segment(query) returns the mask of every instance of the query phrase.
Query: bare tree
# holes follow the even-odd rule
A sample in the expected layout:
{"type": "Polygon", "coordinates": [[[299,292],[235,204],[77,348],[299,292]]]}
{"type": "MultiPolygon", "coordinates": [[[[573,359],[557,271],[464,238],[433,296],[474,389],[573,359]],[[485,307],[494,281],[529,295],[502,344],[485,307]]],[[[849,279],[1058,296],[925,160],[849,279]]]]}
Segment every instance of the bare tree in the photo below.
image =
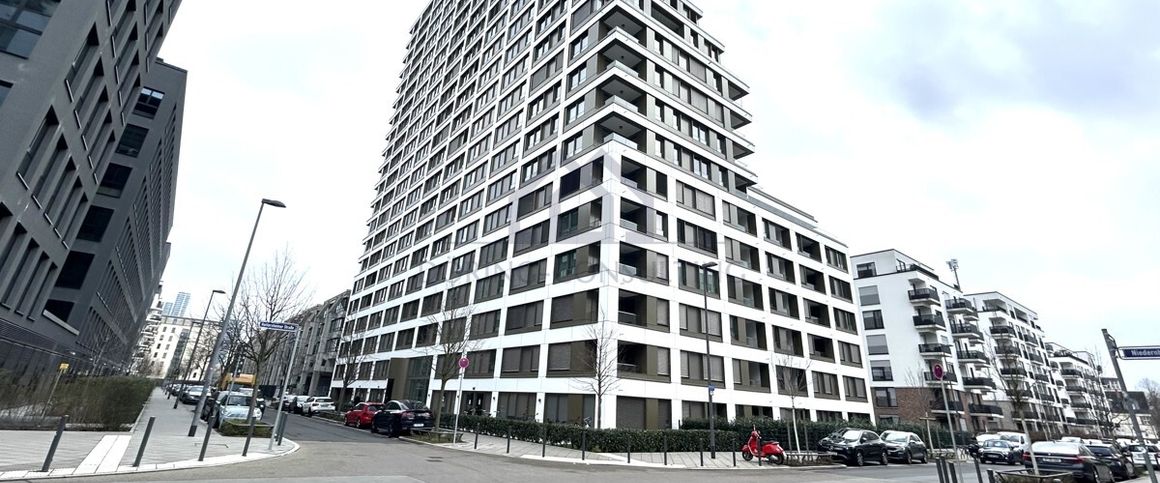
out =
{"type": "Polygon", "coordinates": [[[1116,415],[1112,410],[1111,401],[1105,392],[1100,378],[1106,359],[1098,347],[1091,347],[1087,352],[1096,372],[1096,377],[1094,381],[1086,379],[1092,404],[1092,411],[1095,417],[1101,437],[1114,437],[1114,428],[1117,426],[1116,415]]]}
{"type": "Polygon", "coordinates": [[[239,329],[238,356],[254,363],[253,383],[254,397],[250,398],[250,415],[254,412],[263,368],[281,345],[294,340],[291,332],[262,329],[260,323],[265,322],[280,322],[301,311],[305,306],[307,299],[303,273],[297,269],[289,253],[282,251],[277,254],[273,260],[259,269],[250,279],[245,281],[237,302],[238,314],[235,324],[239,329]]]}
{"type": "Polygon", "coordinates": [[[1144,392],[1147,405],[1147,413],[1150,417],[1151,424],[1155,433],[1160,434],[1160,384],[1151,379],[1145,378],[1138,383],[1137,387],[1144,392]]]}
{"type": "MultiPolygon", "coordinates": [[[[1012,406],[1014,417],[1018,418],[1023,431],[1029,438],[1027,449],[1030,453],[1034,474],[1039,474],[1038,463],[1031,449],[1031,444],[1034,438],[1027,422],[1025,411],[1029,406],[1029,401],[1031,393],[1029,384],[1025,381],[1029,375],[1023,367],[1012,367],[1003,369],[992,368],[997,372],[998,377],[994,378],[1012,406]]],[[[988,350],[989,360],[995,360],[988,350]]]]}
{"type": "Polygon", "coordinates": [[[610,324],[601,316],[599,321],[586,327],[586,333],[592,345],[582,355],[580,359],[580,369],[587,374],[573,379],[573,384],[577,389],[594,395],[595,401],[595,428],[602,428],[603,403],[606,396],[616,390],[619,386],[618,364],[620,357],[619,341],[615,323],[610,324]]]}
{"type": "Polygon", "coordinates": [[[909,387],[914,389],[911,399],[921,404],[923,415],[927,422],[927,441],[937,450],[937,443],[931,436],[929,422],[932,418],[933,405],[937,399],[935,398],[933,390],[929,387],[924,371],[920,369],[913,369],[904,373],[903,378],[903,382],[909,387]]]}
{"type": "Polygon", "coordinates": [[[428,330],[434,332],[426,335],[426,340],[433,341],[431,345],[420,348],[421,352],[430,357],[434,377],[440,381],[439,396],[430,405],[435,413],[434,428],[440,428],[444,402],[447,397],[446,387],[449,381],[457,377],[460,372],[457,360],[480,347],[480,341],[469,339],[470,323],[473,307],[469,305],[457,307],[449,303],[444,309],[426,317],[428,330]]]}
{"type": "Polygon", "coordinates": [[[340,407],[347,403],[347,394],[350,387],[359,377],[359,372],[363,363],[367,362],[370,351],[363,347],[366,342],[360,338],[362,331],[357,329],[355,320],[346,320],[344,324],[339,344],[339,356],[341,372],[336,368],[336,375],[340,380],[341,386],[337,402],[340,407]]]}
{"type": "Polygon", "coordinates": [[[812,364],[812,360],[788,355],[779,355],[777,359],[776,367],[778,390],[779,394],[789,397],[791,405],[791,418],[793,431],[795,450],[801,451],[797,422],[797,412],[796,402],[799,397],[809,397],[809,385],[808,369],[812,364]]]}

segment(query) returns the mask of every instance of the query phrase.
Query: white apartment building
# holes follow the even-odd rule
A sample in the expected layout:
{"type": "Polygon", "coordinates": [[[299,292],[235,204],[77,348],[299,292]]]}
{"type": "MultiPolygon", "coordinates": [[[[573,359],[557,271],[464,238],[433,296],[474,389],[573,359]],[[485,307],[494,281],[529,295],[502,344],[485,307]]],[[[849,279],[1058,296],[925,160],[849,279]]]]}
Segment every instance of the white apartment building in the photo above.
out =
{"type": "Polygon", "coordinates": [[[1055,342],[1047,342],[1047,349],[1054,375],[1057,395],[1063,406],[1064,432],[1097,435],[1101,437],[1110,437],[1114,428],[1110,404],[1101,382],[1101,369],[1095,356],[1087,351],[1073,351],[1055,342]]]}
{"type": "Polygon", "coordinates": [[[994,378],[993,356],[988,352],[989,338],[979,324],[978,313],[955,284],[943,281],[931,267],[897,250],[891,249],[854,256],[855,279],[867,348],[873,401],[878,419],[918,422],[925,418],[934,418],[943,427],[952,426],[962,430],[979,431],[1002,427],[1003,420],[1011,414],[995,404],[994,399],[998,386],[994,378]],[[941,381],[935,377],[935,366],[941,366],[944,374],[941,381]]]}
{"type": "Polygon", "coordinates": [[[1117,438],[1137,440],[1128,405],[1134,403],[1136,411],[1136,418],[1143,436],[1146,440],[1153,441],[1158,439],[1156,426],[1152,420],[1149,401],[1145,391],[1124,391],[1116,377],[1101,377],[1100,382],[1109,405],[1113,437],[1117,438]]]}
{"type": "Polygon", "coordinates": [[[202,331],[201,319],[182,317],[160,316],[155,319],[150,318],[143,330],[138,346],[138,351],[144,351],[141,361],[138,366],[138,373],[147,377],[164,378],[181,378],[194,350],[194,343],[198,343],[201,363],[189,368],[189,379],[200,379],[203,374],[205,357],[212,349],[217,333],[216,321],[208,321],[205,332],[198,342],[198,334],[202,331]]]}
{"type": "Polygon", "coordinates": [[[862,346],[844,244],[819,231],[813,217],[764,193],[742,159],[753,154],[754,146],[737,131],[752,119],[739,102],[750,90],[721,64],[722,45],[698,25],[702,11],[686,1],[561,0],[469,1],[434,0],[413,27],[358,273],[355,279],[332,391],[346,371],[358,371],[353,387],[364,400],[438,398],[431,360],[452,363],[459,356],[434,353],[441,327],[479,342],[469,354],[461,410],[512,418],[575,422],[595,418],[597,400],[582,387],[594,372],[592,361],[614,356],[615,388],[600,400],[601,427],[670,428],[683,419],[707,416],[710,384],[718,417],[799,415],[813,419],[871,418],[862,346]]]}

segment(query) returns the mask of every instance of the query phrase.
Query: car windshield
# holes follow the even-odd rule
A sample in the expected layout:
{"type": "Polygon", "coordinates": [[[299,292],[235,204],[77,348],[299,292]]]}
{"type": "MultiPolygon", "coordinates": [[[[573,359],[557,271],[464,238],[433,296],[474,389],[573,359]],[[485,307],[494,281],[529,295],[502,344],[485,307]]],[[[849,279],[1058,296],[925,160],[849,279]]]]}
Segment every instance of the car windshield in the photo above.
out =
{"type": "Polygon", "coordinates": [[[248,406],[250,403],[250,397],[242,395],[230,395],[224,403],[225,406],[248,406]]]}
{"type": "Polygon", "coordinates": [[[380,404],[371,404],[366,406],[366,409],[372,411],[379,411],[383,410],[384,405],[380,404]]]}
{"type": "Polygon", "coordinates": [[[989,448],[1008,448],[1009,444],[1007,441],[994,439],[990,440],[984,442],[982,446],[989,448]]]}
{"type": "Polygon", "coordinates": [[[1000,438],[1006,441],[1008,441],[1016,443],[1021,443],[1021,437],[1016,435],[1004,435],[1000,437],[1000,438]]]}
{"type": "Polygon", "coordinates": [[[415,410],[424,410],[428,409],[423,402],[412,400],[405,400],[400,402],[408,409],[415,410]]]}
{"type": "Polygon", "coordinates": [[[1087,446],[1088,450],[1094,454],[1100,456],[1114,456],[1114,453],[1110,447],[1098,446],[1087,446]]]}
{"type": "Polygon", "coordinates": [[[889,442],[903,443],[907,442],[909,438],[909,434],[905,433],[888,433],[883,435],[883,439],[889,442]]]}
{"type": "Polygon", "coordinates": [[[861,439],[862,432],[858,430],[848,430],[838,434],[837,432],[838,437],[846,441],[857,441],[861,439]]]}
{"type": "Polygon", "coordinates": [[[1127,446],[1128,450],[1132,452],[1141,452],[1145,451],[1144,446],[1139,444],[1132,444],[1127,446]]]}

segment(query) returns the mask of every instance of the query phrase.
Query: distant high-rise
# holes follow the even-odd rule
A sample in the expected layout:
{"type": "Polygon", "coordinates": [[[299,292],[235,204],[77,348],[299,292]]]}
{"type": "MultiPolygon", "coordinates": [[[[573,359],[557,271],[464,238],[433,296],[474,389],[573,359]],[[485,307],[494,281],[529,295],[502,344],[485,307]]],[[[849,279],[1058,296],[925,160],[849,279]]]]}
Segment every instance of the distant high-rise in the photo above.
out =
{"type": "Polygon", "coordinates": [[[176,297],[175,301],[171,303],[167,301],[164,305],[164,314],[168,316],[179,317],[184,317],[186,313],[190,297],[189,292],[179,292],[176,297]]]}
{"type": "Polygon", "coordinates": [[[111,0],[103,1],[0,0],[0,368],[28,380],[66,360],[74,370],[125,370],[169,254],[168,236],[172,221],[186,72],[155,58],[165,35],[169,31],[179,0],[111,0]]]}
{"type": "MultiPolygon", "coordinates": [[[[845,244],[821,231],[811,216],[758,189],[756,174],[743,162],[755,149],[740,131],[752,118],[739,102],[750,90],[721,63],[722,45],[699,25],[702,11],[688,1],[520,0],[461,1],[434,0],[413,25],[360,262],[331,388],[349,398],[351,388],[364,400],[413,399],[454,401],[453,394],[441,394],[431,366],[452,367],[461,354],[438,354],[439,341],[465,337],[480,341],[470,352],[461,407],[452,409],[503,417],[633,428],[667,428],[689,418],[767,416],[829,421],[871,419],[864,351],[857,321],[845,244]],[[598,377],[619,383],[599,399],[590,387],[598,377]]],[[[778,179],[779,183],[825,183],[821,171],[815,180],[778,179]]]]}

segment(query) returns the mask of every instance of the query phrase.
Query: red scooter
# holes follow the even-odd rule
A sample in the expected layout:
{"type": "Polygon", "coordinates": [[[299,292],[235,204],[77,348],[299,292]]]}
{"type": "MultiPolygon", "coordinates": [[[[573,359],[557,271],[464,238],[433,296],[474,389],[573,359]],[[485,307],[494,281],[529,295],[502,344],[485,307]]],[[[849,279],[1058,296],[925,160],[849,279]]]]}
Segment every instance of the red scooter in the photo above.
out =
{"type": "Polygon", "coordinates": [[[761,441],[760,434],[754,427],[746,444],[742,446],[741,450],[742,456],[745,461],[751,461],[755,455],[759,458],[765,458],[769,463],[781,465],[785,460],[784,451],[777,441],[761,441]]]}

